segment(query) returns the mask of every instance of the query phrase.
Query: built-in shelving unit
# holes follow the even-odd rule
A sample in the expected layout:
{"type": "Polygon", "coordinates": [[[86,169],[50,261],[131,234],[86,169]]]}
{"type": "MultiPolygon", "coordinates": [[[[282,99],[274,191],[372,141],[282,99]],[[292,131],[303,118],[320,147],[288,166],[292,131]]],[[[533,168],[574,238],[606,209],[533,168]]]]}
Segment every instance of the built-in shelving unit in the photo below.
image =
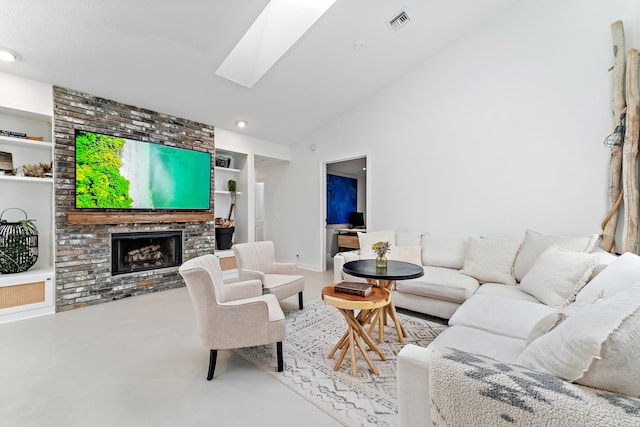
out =
{"type": "MultiPolygon", "coordinates": [[[[38,259],[35,265],[27,271],[9,274],[0,274],[0,323],[46,314],[55,313],[54,233],[54,219],[53,178],[41,178],[11,175],[6,171],[0,178],[0,212],[6,211],[2,219],[12,222],[25,219],[21,212],[9,208],[17,208],[23,210],[29,219],[33,219],[38,231],[38,259]]],[[[30,136],[41,137],[45,141],[41,141],[5,136],[0,136],[0,152],[10,153],[14,170],[26,165],[43,163],[51,164],[53,157],[52,126],[52,113],[48,114],[0,105],[0,130],[25,133],[30,136]]]]}
{"type": "Polygon", "coordinates": [[[215,180],[215,205],[214,217],[228,218],[232,202],[230,193],[228,190],[228,181],[232,179],[236,181],[237,185],[236,198],[235,205],[231,217],[234,221],[235,230],[234,235],[234,243],[248,242],[248,230],[249,226],[248,215],[248,204],[245,196],[247,187],[247,154],[234,151],[217,149],[216,156],[223,156],[231,161],[229,167],[214,166],[215,180]]]}

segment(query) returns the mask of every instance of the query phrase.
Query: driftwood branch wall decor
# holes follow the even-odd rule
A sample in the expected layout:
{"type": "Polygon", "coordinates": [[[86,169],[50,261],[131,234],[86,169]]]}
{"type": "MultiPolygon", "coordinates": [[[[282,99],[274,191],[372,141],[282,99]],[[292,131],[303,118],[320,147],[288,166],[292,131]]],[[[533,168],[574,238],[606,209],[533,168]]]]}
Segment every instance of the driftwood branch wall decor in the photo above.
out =
{"type": "Polygon", "coordinates": [[[639,212],[638,171],[637,165],[640,140],[640,51],[630,48],[628,56],[628,66],[626,78],[626,92],[627,104],[625,141],[623,147],[623,154],[622,177],[624,197],[624,210],[625,216],[623,232],[623,244],[622,251],[638,253],[638,220],[639,212]]]}
{"type": "MultiPolygon", "coordinates": [[[[604,250],[611,252],[615,252],[615,240],[618,221],[618,212],[620,204],[622,200],[621,185],[622,165],[622,146],[612,146],[611,151],[609,173],[609,187],[608,194],[610,206],[610,210],[602,224],[603,234],[601,246],[604,250]]],[[[618,123],[621,115],[626,106],[625,91],[625,42],[623,22],[618,20],[611,25],[611,30],[614,60],[612,68],[612,111],[614,124],[618,123]]]]}

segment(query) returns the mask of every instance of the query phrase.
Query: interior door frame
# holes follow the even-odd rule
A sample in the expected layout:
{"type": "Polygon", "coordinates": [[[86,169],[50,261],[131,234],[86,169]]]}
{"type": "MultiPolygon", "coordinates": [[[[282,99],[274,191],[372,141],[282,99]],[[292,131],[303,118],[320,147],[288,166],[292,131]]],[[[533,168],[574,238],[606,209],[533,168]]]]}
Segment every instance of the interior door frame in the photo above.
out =
{"type": "Polygon", "coordinates": [[[371,170],[370,153],[365,152],[348,156],[344,156],[325,160],[321,162],[320,169],[321,178],[320,181],[321,207],[322,211],[320,217],[319,232],[322,250],[321,251],[321,271],[327,271],[327,237],[326,239],[327,221],[326,215],[327,209],[327,193],[326,189],[327,181],[327,165],[340,162],[364,158],[366,167],[366,204],[366,226],[369,227],[372,222],[371,208],[371,170]]]}

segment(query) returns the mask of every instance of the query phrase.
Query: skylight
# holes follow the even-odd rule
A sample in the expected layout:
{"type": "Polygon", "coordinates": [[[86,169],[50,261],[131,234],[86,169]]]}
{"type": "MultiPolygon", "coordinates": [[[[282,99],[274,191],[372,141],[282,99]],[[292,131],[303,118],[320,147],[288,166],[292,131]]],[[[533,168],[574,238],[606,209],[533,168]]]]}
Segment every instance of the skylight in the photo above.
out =
{"type": "Polygon", "coordinates": [[[219,67],[215,74],[248,88],[252,87],[300,38],[333,4],[337,0],[271,0],[256,20],[219,67]]]}

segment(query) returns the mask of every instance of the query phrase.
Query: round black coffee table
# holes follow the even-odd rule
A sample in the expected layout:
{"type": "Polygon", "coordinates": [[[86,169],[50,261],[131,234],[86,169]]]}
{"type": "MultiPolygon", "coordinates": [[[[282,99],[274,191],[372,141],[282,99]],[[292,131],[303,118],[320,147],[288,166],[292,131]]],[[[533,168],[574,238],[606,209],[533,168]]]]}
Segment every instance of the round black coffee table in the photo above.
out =
{"type": "MultiPolygon", "coordinates": [[[[385,288],[391,292],[396,280],[404,280],[417,278],[425,275],[422,266],[402,261],[388,260],[387,267],[383,269],[377,268],[375,259],[365,259],[348,262],[343,265],[343,272],[357,277],[366,278],[368,283],[385,288]]],[[[398,335],[399,342],[403,343],[403,337],[407,336],[405,331],[398,319],[393,301],[386,307],[387,313],[393,321],[398,335]]]]}

